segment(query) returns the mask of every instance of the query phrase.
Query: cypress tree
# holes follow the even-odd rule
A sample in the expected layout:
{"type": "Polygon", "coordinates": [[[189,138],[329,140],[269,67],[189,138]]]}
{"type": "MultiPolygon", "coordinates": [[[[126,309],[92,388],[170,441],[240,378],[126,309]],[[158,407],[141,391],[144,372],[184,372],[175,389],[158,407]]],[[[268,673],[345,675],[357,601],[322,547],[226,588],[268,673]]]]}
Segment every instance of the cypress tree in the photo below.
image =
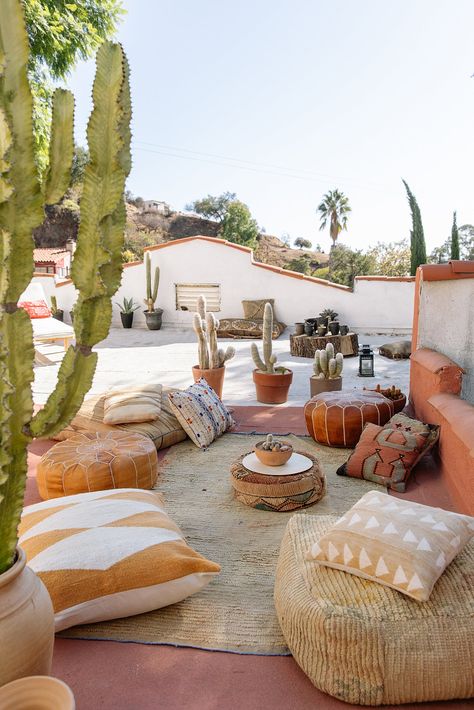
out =
{"type": "Polygon", "coordinates": [[[406,190],[412,218],[412,228],[410,234],[411,262],[411,268],[410,272],[412,276],[416,275],[416,271],[418,266],[427,262],[426,246],[424,237],[424,233],[420,210],[416,199],[405,180],[402,180],[406,190]]]}
{"type": "Polygon", "coordinates": [[[456,211],[454,211],[453,216],[453,222],[451,236],[451,260],[460,260],[459,234],[456,219],[456,211]]]}

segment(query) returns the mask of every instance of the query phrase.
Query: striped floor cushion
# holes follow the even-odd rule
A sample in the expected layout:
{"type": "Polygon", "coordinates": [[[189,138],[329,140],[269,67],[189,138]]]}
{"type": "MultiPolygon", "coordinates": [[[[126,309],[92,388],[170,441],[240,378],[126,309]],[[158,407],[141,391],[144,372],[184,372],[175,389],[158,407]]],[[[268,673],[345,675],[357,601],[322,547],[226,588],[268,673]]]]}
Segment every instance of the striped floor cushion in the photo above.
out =
{"type": "Polygon", "coordinates": [[[29,506],[24,509],[20,530],[20,544],[27,557],[28,564],[44,583],[51,597],[55,613],[55,629],[59,631],[78,624],[91,623],[139,614],[176,603],[204,588],[220,570],[220,566],[203,557],[187,544],[181,532],[165,511],[161,494],[154,491],[139,491],[134,488],[81,494],[59,498],[29,506]]]}
{"type": "Polygon", "coordinates": [[[162,387],[161,410],[158,419],[150,422],[137,422],[125,424],[110,425],[104,424],[104,404],[108,393],[87,398],[84,402],[80,410],[68,427],[52,438],[62,441],[78,433],[89,432],[104,432],[122,430],[128,432],[135,432],[151,438],[155,445],[157,450],[171,446],[186,439],[187,435],[173,412],[168,399],[168,395],[176,390],[172,388],[162,387]]]}

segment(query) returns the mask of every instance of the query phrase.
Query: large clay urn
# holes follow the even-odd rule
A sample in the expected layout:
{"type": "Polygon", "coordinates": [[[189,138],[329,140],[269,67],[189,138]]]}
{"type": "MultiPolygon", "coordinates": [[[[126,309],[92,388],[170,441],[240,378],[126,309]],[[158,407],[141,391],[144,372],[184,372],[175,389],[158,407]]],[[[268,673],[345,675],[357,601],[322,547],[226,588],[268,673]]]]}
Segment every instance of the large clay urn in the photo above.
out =
{"type": "Polygon", "coordinates": [[[293,372],[289,370],[283,373],[279,373],[269,374],[255,369],[253,372],[253,379],[255,384],[257,401],[269,404],[280,404],[287,402],[289,389],[293,378],[293,372]]]}
{"type": "Polygon", "coordinates": [[[225,366],[209,369],[202,369],[197,365],[192,367],[194,382],[198,382],[201,378],[205,379],[208,384],[216,393],[221,400],[222,398],[223,387],[225,372],[225,366]]]}
{"type": "Polygon", "coordinates": [[[50,675],[54,638],[54,612],[50,597],[43,583],[26,564],[25,552],[18,547],[16,560],[10,569],[0,575],[0,686],[21,677],[35,675],[50,675]]]}

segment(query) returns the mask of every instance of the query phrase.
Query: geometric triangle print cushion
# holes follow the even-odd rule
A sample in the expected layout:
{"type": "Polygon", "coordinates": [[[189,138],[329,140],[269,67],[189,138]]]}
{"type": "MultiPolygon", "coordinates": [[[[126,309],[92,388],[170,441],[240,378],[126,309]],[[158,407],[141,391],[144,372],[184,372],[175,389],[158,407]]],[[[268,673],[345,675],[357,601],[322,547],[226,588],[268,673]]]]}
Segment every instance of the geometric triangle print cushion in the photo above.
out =
{"type": "Polygon", "coordinates": [[[56,498],[24,508],[20,529],[20,545],[26,554],[28,563],[48,589],[55,612],[55,630],[59,631],[78,624],[91,623],[143,613],[176,603],[201,590],[219,573],[220,567],[193,550],[186,542],[180,530],[165,512],[161,493],[132,489],[116,489],[56,498]]]}
{"type": "Polygon", "coordinates": [[[449,564],[474,535],[474,518],[411,502],[392,498],[372,490],[361,498],[326,534],[313,544],[307,554],[307,560],[313,560],[321,565],[338,569],[392,588],[419,601],[427,601],[436,582],[449,564]]]}

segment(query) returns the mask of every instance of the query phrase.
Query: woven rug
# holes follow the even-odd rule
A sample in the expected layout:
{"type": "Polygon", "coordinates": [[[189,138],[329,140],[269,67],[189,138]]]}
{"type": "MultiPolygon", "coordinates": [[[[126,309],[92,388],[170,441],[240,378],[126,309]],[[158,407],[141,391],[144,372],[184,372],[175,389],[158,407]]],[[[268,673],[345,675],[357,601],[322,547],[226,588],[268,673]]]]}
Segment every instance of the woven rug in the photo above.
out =
{"type": "MultiPolygon", "coordinates": [[[[251,451],[262,435],[227,434],[205,451],[200,450],[189,440],[172,447],[163,461],[157,487],[165,496],[167,511],[184,532],[188,541],[197,551],[221,565],[222,572],[206,589],[176,605],[137,616],[69,629],[59,635],[66,637],[184,646],[248,654],[275,655],[289,655],[276,617],[273,600],[274,575],[282,537],[291,514],[262,511],[248,507],[234,500],[229,471],[231,463],[243,453],[251,451]]],[[[342,514],[370,489],[374,488],[373,484],[361,480],[336,476],[336,470],[349,456],[350,451],[318,446],[312,439],[288,436],[295,449],[315,455],[327,477],[328,491],[321,501],[301,512],[310,515],[342,514]]]]}

